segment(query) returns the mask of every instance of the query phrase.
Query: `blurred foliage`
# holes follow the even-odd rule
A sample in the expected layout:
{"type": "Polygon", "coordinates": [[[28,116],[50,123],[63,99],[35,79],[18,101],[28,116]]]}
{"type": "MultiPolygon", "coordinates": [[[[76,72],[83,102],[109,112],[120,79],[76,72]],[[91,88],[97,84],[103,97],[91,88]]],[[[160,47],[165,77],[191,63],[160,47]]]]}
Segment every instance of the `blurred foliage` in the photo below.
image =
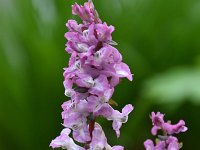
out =
{"type": "MultiPolygon", "coordinates": [[[[117,47],[123,55],[124,60],[130,67],[134,74],[134,80],[132,83],[125,80],[117,87],[113,98],[119,105],[119,109],[127,103],[132,103],[135,107],[135,112],[130,115],[129,122],[124,125],[121,130],[121,136],[118,140],[111,128],[111,123],[104,120],[100,120],[111,144],[121,144],[125,146],[127,150],[139,150],[143,149],[143,141],[147,138],[151,138],[150,132],[151,124],[149,117],[150,111],[159,111],[166,113],[166,117],[174,122],[181,118],[184,118],[189,128],[188,132],[179,137],[184,143],[184,149],[198,149],[199,130],[200,122],[198,118],[200,114],[200,41],[200,0],[142,0],[93,0],[100,15],[103,20],[115,26],[114,40],[120,44],[117,47]]],[[[75,18],[71,14],[71,5],[76,1],[68,0],[0,0],[0,66],[1,70],[0,77],[0,150],[47,150],[50,142],[62,129],[61,110],[60,106],[67,98],[63,96],[64,90],[62,84],[62,79],[63,67],[67,66],[68,56],[64,50],[66,40],[62,37],[66,31],[65,24],[69,18],[75,18]]],[[[81,0],[77,0],[78,3],[84,3],[81,0]]]]}
{"type": "Polygon", "coordinates": [[[188,99],[195,103],[195,104],[199,104],[200,102],[200,69],[186,68],[176,68],[172,70],[170,70],[162,74],[152,78],[152,79],[147,81],[146,85],[144,87],[142,96],[144,94],[146,98],[150,98],[154,100],[155,100],[155,102],[164,103],[174,103],[174,104],[178,103],[182,103],[183,100],[187,100],[188,99]],[[156,101],[157,98],[160,101],[156,101]]]}

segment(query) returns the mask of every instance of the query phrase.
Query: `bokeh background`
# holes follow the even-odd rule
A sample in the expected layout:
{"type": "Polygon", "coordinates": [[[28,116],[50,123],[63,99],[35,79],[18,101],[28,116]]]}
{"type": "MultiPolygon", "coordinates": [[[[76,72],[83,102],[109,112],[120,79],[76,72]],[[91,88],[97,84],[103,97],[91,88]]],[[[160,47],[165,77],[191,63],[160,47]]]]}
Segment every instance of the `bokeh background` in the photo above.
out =
{"type": "MultiPolygon", "coordinates": [[[[114,40],[118,42],[118,48],[123,55],[123,59],[130,67],[134,75],[134,82],[129,82],[125,78],[116,89],[113,99],[118,102],[119,106],[115,108],[120,109],[127,103],[131,103],[135,106],[135,110],[130,116],[129,121],[121,128],[121,137],[117,139],[114,132],[111,127],[111,122],[100,120],[107,135],[109,143],[113,145],[118,144],[124,145],[126,150],[143,150],[143,141],[148,138],[154,138],[150,135],[151,123],[149,117],[150,111],[160,111],[166,114],[166,118],[175,123],[180,119],[184,119],[189,128],[188,132],[178,136],[184,143],[183,150],[199,150],[200,128],[200,16],[200,0],[100,0],[93,0],[100,15],[100,17],[110,25],[114,25],[117,28],[113,35],[114,40]]],[[[67,31],[65,24],[69,18],[75,18],[71,14],[71,6],[75,1],[69,0],[1,0],[0,3],[0,150],[50,150],[49,145],[50,141],[58,135],[62,128],[60,112],[62,111],[60,105],[67,99],[64,95],[63,80],[63,69],[68,63],[69,56],[64,50],[66,41],[63,35],[67,31]]],[[[79,3],[83,3],[85,1],[75,0],[79,3]]]]}

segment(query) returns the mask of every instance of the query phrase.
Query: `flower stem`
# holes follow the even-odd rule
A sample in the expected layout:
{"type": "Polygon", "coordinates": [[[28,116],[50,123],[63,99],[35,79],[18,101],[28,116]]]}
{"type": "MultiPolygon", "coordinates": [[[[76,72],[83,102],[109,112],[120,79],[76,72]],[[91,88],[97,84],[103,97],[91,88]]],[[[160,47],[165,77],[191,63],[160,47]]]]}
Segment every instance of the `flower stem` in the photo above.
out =
{"type": "Polygon", "coordinates": [[[94,119],[90,121],[89,126],[89,130],[91,139],[92,141],[92,133],[94,129],[95,123],[95,119],[94,119]]]}
{"type": "Polygon", "coordinates": [[[95,123],[95,118],[93,116],[89,118],[89,129],[91,140],[85,144],[84,148],[86,149],[84,150],[88,150],[89,148],[89,144],[91,143],[92,139],[92,133],[94,129],[95,123]]]}

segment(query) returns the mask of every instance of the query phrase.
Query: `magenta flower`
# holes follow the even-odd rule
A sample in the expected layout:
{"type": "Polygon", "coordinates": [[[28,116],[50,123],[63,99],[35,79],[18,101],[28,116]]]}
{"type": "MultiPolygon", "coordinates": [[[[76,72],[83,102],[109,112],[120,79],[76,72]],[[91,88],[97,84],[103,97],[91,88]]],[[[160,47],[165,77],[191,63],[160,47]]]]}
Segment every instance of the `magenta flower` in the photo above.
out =
{"type": "Polygon", "coordinates": [[[73,139],[70,138],[69,135],[71,131],[70,129],[66,128],[62,130],[61,135],[56,138],[57,139],[52,140],[52,142],[50,144],[51,147],[54,148],[58,148],[60,147],[64,149],[71,150],[84,150],[83,148],[79,146],[74,143],[73,139]]]}
{"type": "Polygon", "coordinates": [[[167,150],[174,150],[172,149],[177,150],[181,147],[180,146],[177,138],[172,136],[169,136],[167,140],[166,141],[167,146],[168,144],[167,150]]]}
{"type": "Polygon", "coordinates": [[[76,3],[72,6],[72,12],[74,15],[78,15],[83,21],[85,24],[90,23],[97,22],[101,22],[101,20],[100,20],[92,2],[90,1],[87,2],[83,5],[85,6],[81,6],[76,3]]]}
{"type": "Polygon", "coordinates": [[[152,140],[149,139],[145,141],[144,144],[146,150],[165,150],[166,145],[164,141],[159,141],[155,146],[152,140]]]}
{"type": "Polygon", "coordinates": [[[107,24],[105,23],[101,24],[96,24],[95,27],[97,35],[97,39],[102,42],[107,42],[112,41],[112,35],[111,35],[114,30],[114,27],[112,26],[107,26],[107,24]]]}
{"type": "Polygon", "coordinates": [[[153,112],[152,111],[151,117],[153,126],[151,131],[153,135],[156,135],[158,130],[162,130],[168,134],[171,135],[176,133],[177,134],[181,132],[183,132],[187,131],[187,127],[185,126],[185,122],[182,120],[180,120],[177,124],[173,125],[172,125],[170,121],[166,122],[164,120],[164,115],[159,112],[156,114],[153,112]]]}
{"type": "Polygon", "coordinates": [[[66,52],[70,54],[69,64],[68,68],[64,68],[64,79],[65,95],[71,99],[63,103],[62,107],[63,111],[62,113],[63,125],[65,128],[57,138],[51,142],[50,147],[55,148],[60,147],[64,149],[73,150],[80,150],[84,149],[93,150],[123,150],[123,146],[111,146],[107,143],[107,139],[102,128],[95,120],[96,118],[100,116],[112,121],[112,125],[118,138],[120,135],[120,129],[123,123],[127,123],[129,113],[133,110],[133,106],[129,104],[124,107],[121,112],[112,108],[110,100],[114,92],[114,87],[119,84],[120,78],[127,78],[132,82],[132,75],[128,65],[122,62],[122,57],[118,50],[112,46],[118,44],[111,37],[115,27],[107,25],[107,23],[102,23],[94,7],[93,3],[90,0],[82,6],[75,3],[72,7],[72,13],[80,17],[83,21],[80,25],[74,20],[70,20],[65,24],[69,30],[64,36],[68,40],[66,44],[66,52]],[[77,142],[85,144],[84,148],[76,145],[73,138],[77,142]],[[73,139],[68,136],[72,130],[73,139]]]}
{"type": "Polygon", "coordinates": [[[122,110],[122,113],[121,113],[118,111],[113,109],[110,105],[105,103],[96,113],[95,111],[95,116],[102,116],[106,118],[108,119],[106,120],[112,120],[113,122],[112,126],[116,133],[117,137],[121,136],[120,135],[120,129],[122,125],[122,123],[126,123],[128,119],[128,114],[133,110],[133,106],[129,104],[125,106],[122,110]]]}
{"type": "Polygon", "coordinates": [[[181,132],[185,132],[187,131],[187,127],[185,126],[185,122],[182,120],[180,120],[177,124],[173,125],[172,126],[171,121],[164,122],[164,114],[162,114],[159,112],[156,113],[152,112],[150,118],[151,118],[153,127],[152,127],[151,131],[152,135],[157,135],[158,131],[158,130],[162,130],[163,134],[164,135],[158,135],[158,137],[156,140],[155,145],[153,141],[149,139],[144,142],[144,146],[146,150],[179,150],[182,146],[182,145],[174,135],[173,137],[173,134],[177,134],[181,132]]]}

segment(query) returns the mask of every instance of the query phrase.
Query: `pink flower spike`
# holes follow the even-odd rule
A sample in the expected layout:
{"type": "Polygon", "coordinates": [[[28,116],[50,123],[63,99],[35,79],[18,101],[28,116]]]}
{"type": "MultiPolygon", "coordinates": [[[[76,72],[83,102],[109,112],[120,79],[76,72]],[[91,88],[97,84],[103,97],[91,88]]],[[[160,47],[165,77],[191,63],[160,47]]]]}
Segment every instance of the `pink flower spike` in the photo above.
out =
{"type": "Polygon", "coordinates": [[[171,124],[171,121],[169,121],[165,122],[164,118],[164,114],[162,114],[159,112],[156,113],[152,112],[150,118],[151,118],[153,127],[152,127],[151,131],[152,135],[157,135],[158,130],[162,130],[163,135],[158,135],[158,137],[156,141],[156,146],[154,146],[153,142],[150,140],[145,141],[144,144],[146,150],[179,150],[181,147],[181,145],[176,137],[172,136],[172,134],[177,134],[181,132],[185,132],[187,131],[187,127],[185,126],[185,122],[182,120],[181,120],[176,124],[175,125],[171,124]]]}
{"type": "MultiPolygon", "coordinates": [[[[84,149],[91,150],[123,150],[123,146],[110,146],[107,142],[106,137],[101,126],[96,122],[96,118],[100,116],[112,121],[112,125],[118,138],[120,135],[120,129],[123,123],[127,122],[129,113],[133,110],[133,106],[129,104],[124,107],[121,112],[114,109],[110,104],[112,96],[114,92],[114,87],[118,85],[121,78],[127,78],[132,81],[132,75],[128,66],[122,62],[122,56],[118,50],[114,46],[118,44],[112,39],[112,34],[114,31],[114,26],[102,23],[94,6],[92,0],[88,0],[84,5],[78,5],[76,2],[72,7],[72,14],[79,16],[82,21],[80,24],[73,20],[68,20],[66,26],[69,31],[64,35],[67,40],[65,51],[70,54],[68,67],[64,68],[64,74],[63,72],[64,79],[65,95],[71,99],[61,105],[63,110],[62,115],[63,125],[68,131],[72,131],[72,135],[74,140],[84,145],[84,149]]],[[[77,146],[69,136],[69,133],[63,134],[53,141],[50,145],[54,148],[60,147],[64,149],[73,150],[82,150],[83,148],[79,146],[77,146]]]]}

